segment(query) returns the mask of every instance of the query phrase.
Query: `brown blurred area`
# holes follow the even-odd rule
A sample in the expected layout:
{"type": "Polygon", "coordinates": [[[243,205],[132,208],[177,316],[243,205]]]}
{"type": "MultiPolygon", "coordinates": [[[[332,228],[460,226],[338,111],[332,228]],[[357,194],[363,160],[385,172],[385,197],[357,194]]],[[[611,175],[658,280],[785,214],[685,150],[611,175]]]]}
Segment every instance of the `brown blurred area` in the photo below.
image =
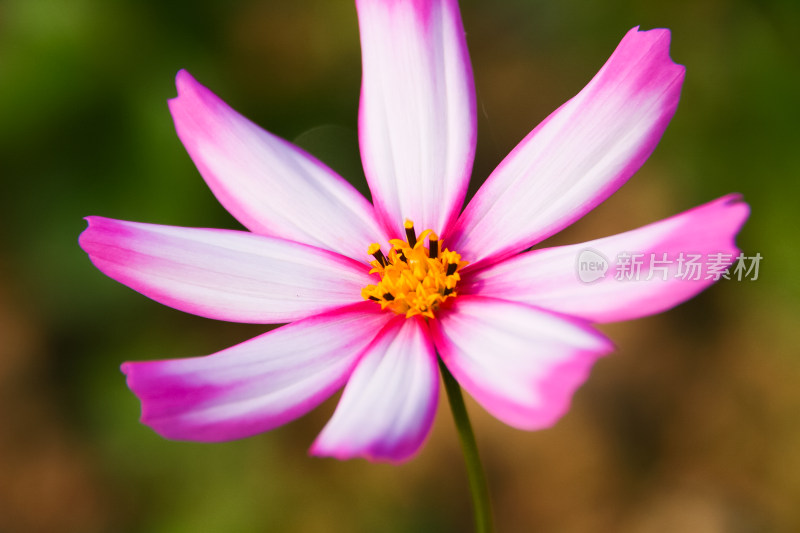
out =
{"type": "Polygon", "coordinates": [[[5,531],[73,531],[83,530],[100,531],[109,518],[104,504],[103,487],[86,437],[67,425],[60,416],[59,399],[47,377],[45,347],[40,334],[41,328],[20,304],[20,298],[12,298],[13,288],[0,285],[0,405],[0,418],[3,424],[0,440],[0,469],[4,480],[0,487],[0,523],[5,531]]]}
{"type": "MultiPolygon", "coordinates": [[[[176,137],[164,101],[175,94],[173,74],[184,67],[247,116],[284,138],[296,140],[363,189],[355,135],[360,65],[355,9],[350,2],[204,2],[8,0],[0,8],[0,406],[0,533],[261,531],[324,532],[471,531],[471,513],[461,455],[444,397],[433,432],[419,456],[402,466],[309,458],[305,452],[335,407],[335,397],[307,416],[273,432],[237,442],[213,445],[168,442],[138,423],[139,407],[118,369],[123,361],[208,354],[262,332],[263,328],[209,321],[162,307],[103,277],[76,245],[86,214],[187,226],[239,228],[211,196],[176,137]]],[[[615,342],[618,350],[598,363],[567,414],[553,429],[528,434],[505,426],[468,400],[489,481],[498,532],[748,533],[800,531],[800,297],[797,199],[800,195],[796,89],[800,83],[799,8],[790,2],[605,3],[503,1],[494,3],[461,2],[478,92],[479,139],[472,190],[527,132],[591,78],[627,30],[636,25],[673,29],[672,58],[688,67],[681,104],[658,149],[635,177],[606,203],[547,244],[573,243],[632,229],[731,192],[742,192],[753,212],[738,241],[744,252],[764,256],[758,281],[723,281],[693,300],[659,316],[601,327],[615,342]]]]}

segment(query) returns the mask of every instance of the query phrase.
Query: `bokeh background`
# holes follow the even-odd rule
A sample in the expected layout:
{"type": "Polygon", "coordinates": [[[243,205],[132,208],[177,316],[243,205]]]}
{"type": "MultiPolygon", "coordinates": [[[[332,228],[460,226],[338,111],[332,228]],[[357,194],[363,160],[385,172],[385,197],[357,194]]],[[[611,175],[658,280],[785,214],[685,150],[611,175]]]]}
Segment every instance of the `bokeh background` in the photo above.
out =
{"type": "MultiPolygon", "coordinates": [[[[412,462],[399,466],[309,458],[305,452],[335,406],[335,399],[298,421],[267,434],[228,444],[205,445],[165,441],[138,423],[139,407],[117,368],[124,361],[208,354],[256,335],[265,328],[199,319],[161,306],[108,279],[94,269],[76,243],[86,214],[188,226],[241,227],[214,200],[176,137],[166,105],[177,69],[185,68],[246,115],[273,132],[301,144],[363,188],[355,135],[361,62],[355,8],[350,1],[0,0],[0,493],[0,532],[462,532],[471,530],[471,513],[461,455],[448,410],[443,402],[428,444],[412,462]]],[[[631,229],[731,192],[742,192],[753,212],[738,241],[745,253],[763,255],[758,281],[724,281],[692,301],[662,315],[602,328],[617,342],[617,352],[598,363],[567,416],[552,429],[528,434],[505,426],[468,401],[491,486],[499,532],[800,532],[800,349],[799,154],[800,12],[795,1],[698,0],[690,2],[462,1],[462,10],[476,78],[480,134],[473,182],[476,186],[529,130],[589,81],[630,27],[670,27],[673,33],[672,57],[688,69],[681,105],[657,150],[639,173],[614,197],[551,243],[577,242],[631,229]]]]}

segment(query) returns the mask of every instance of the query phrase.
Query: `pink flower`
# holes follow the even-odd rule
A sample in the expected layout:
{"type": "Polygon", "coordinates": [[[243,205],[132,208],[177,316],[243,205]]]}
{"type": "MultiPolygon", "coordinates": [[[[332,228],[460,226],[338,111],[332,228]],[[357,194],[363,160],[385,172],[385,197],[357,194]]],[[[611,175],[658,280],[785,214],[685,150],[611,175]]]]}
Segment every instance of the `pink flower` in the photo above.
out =
{"type": "Polygon", "coordinates": [[[210,356],[123,364],[128,384],[142,402],[142,421],[165,438],[221,442],[264,432],[303,415],[344,386],[338,408],[311,448],[312,454],[402,462],[419,450],[431,427],[439,392],[437,354],[462,386],[491,414],[513,427],[530,430],[551,426],[567,411],[573,391],[584,381],[596,359],[612,350],[612,344],[589,324],[626,320],[664,311],[704,290],[714,278],[681,279],[676,262],[649,280],[657,265],[645,259],[638,281],[621,282],[612,276],[620,252],[677,256],[681,253],[737,255],[734,237],[748,216],[748,206],[731,195],[639,229],[578,245],[524,251],[583,216],[619,188],[651,154],[677,107],[685,69],[668,58],[669,31],[631,29],[591,83],[534,129],[500,164],[460,215],[471,170],[476,140],[475,94],[463,27],[456,0],[357,0],[363,57],[363,79],[359,120],[361,154],[374,202],[373,207],[344,180],[307,153],[249,122],[182,70],[177,76],[178,97],[168,102],[179,137],[216,197],[250,232],[163,226],[92,217],[79,242],[100,271],[151,298],[180,310],[217,320],[286,325],[210,356]],[[576,275],[576,258],[586,248],[609,259],[607,276],[585,284],[576,275]]]}

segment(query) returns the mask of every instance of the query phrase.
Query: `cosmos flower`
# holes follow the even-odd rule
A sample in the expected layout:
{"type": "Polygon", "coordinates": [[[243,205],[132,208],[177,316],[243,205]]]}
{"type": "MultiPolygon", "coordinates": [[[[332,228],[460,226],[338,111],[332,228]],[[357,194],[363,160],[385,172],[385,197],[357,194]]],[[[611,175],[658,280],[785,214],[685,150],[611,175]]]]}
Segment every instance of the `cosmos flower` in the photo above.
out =
{"type": "Polygon", "coordinates": [[[173,227],[90,217],[79,242],[100,271],[158,302],[195,315],[226,321],[286,325],[210,356],[123,364],[129,388],[142,400],[142,421],[167,439],[222,442],[264,432],[305,414],[344,386],[336,411],[310,449],[316,455],[402,462],[419,450],[431,427],[440,389],[437,355],[466,391],[493,416],[514,427],[530,430],[551,426],[567,411],[573,393],[585,380],[593,363],[613,347],[591,324],[631,319],[666,310],[702,291],[715,280],[704,271],[697,279],[681,279],[672,263],[662,276],[646,276],[657,267],[645,259],[639,281],[622,282],[610,276],[585,284],[576,275],[576,257],[586,248],[609,259],[612,272],[619,252],[720,254],[736,257],[734,238],[749,213],[737,196],[727,196],[665,220],[621,234],[577,245],[525,251],[577,220],[617,190],[639,168],[654,149],[676,109],[685,71],[670,59],[668,30],[629,31],[600,71],[582,91],[559,108],[513,148],[462,212],[476,144],[475,92],[463,28],[456,0],[357,0],[363,64],[359,125],[360,150],[374,206],[328,167],[304,151],[254,125],[182,70],[177,76],[178,96],[168,103],[178,135],[215,196],[249,231],[173,227]]]}

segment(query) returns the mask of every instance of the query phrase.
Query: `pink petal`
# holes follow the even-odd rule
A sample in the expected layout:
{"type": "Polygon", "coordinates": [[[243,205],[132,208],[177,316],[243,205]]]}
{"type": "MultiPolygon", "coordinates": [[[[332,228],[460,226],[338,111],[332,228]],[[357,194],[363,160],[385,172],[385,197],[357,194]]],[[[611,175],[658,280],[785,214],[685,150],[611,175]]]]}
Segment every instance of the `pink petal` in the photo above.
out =
{"type": "Polygon", "coordinates": [[[142,422],[169,439],[214,442],[237,439],[260,433],[286,423],[310,411],[343,385],[361,354],[389,318],[387,314],[375,311],[371,302],[363,302],[350,307],[293,323],[209,356],[174,360],[126,363],[122,367],[130,388],[142,402],[142,422]]]}
{"type": "Polygon", "coordinates": [[[187,71],[179,71],[176,80],[179,95],[169,102],[177,133],[204,179],[223,206],[251,231],[312,245],[368,261],[366,250],[370,243],[386,241],[386,237],[376,224],[372,207],[354,188],[326,166],[299,148],[267,132],[240,115],[198,82],[187,71]]]}
{"type": "Polygon", "coordinates": [[[517,428],[531,430],[551,426],[568,410],[573,393],[586,379],[595,360],[612,349],[611,342],[584,323],[522,304],[478,296],[462,295],[454,300],[452,308],[437,320],[431,321],[431,331],[437,351],[458,382],[490,413],[502,421],[517,428]]]}
{"type": "Polygon", "coordinates": [[[312,446],[311,454],[345,459],[363,457],[375,461],[385,460],[395,462],[407,460],[419,450],[430,430],[437,405],[439,385],[436,357],[426,325],[419,317],[412,319],[397,317],[377,338],[363,356],[347,384],[335,413],[312,446]]]}
{"type": "Polygon", "coordinates": [[[749,207],[736,195],[729,195],[659,222],[625,233],[580,244],[538,250],[520,255],[476,273],[465,283],[463,291],[526,303],[595,322],[611,322],[637,318],[666,310],[696,295],[716,280],[708,268],[718,253],[723,266],[729,266],[740,253],[733,240],[749,214],[749,207]],[[637,276],[632,268],[619,267],[618,256],[622,254],[642,254],[640,271],[637,276]],[[589,263],[602,264],[604,259],[609,263],[605,275],[589,270],[589,263]],[[689,257],[698,255],[702,257],[696,274],[687,266],[689,257]],[[579,276],[578,268],[583,268],[583,282],[579,276]],[[679,271],[682,260],[684,268],[679,271]]]}
{"type": "Polygon", "coordinates": [[[441,235],[455,218],[462,205],[471,171],[476,141],[475,98],[471,67],[458,6],[456,0],[356,0],[361,36],[363,71],[359,124],[359,131],[362,159],[375,204],[387,227],[397,235],[403,235],[403,221],[409,217],[419,230],[432,229],[441,235]]]}
{"type": "Polygon", "coordinates": [[[553,113],[524,139],[495,170],[467,207],[457,223],[447,245],[473,264],[482,259],[499,259],[523,250],[568,226],[611,195],[641,166],[656,146],[676,109],[684,76],[684,68],[671,60],[668,53],[670,33],[663,29],[641,32],[635,28],[626,35],[605,65],[583,90],[553,113]]]}
{"type": "Polygon", "coordinates": [[[210,318],[239,322],[284,323],[361,301],[360,289],[374,281],[363,264],[334,253],[298,243],[237,231],[176,227],[122,221],[98,217],[88,217],[89,226],[81,235],[79,242],[97,268],[112,278],[161,303],[183,311],[210,318]]]}

